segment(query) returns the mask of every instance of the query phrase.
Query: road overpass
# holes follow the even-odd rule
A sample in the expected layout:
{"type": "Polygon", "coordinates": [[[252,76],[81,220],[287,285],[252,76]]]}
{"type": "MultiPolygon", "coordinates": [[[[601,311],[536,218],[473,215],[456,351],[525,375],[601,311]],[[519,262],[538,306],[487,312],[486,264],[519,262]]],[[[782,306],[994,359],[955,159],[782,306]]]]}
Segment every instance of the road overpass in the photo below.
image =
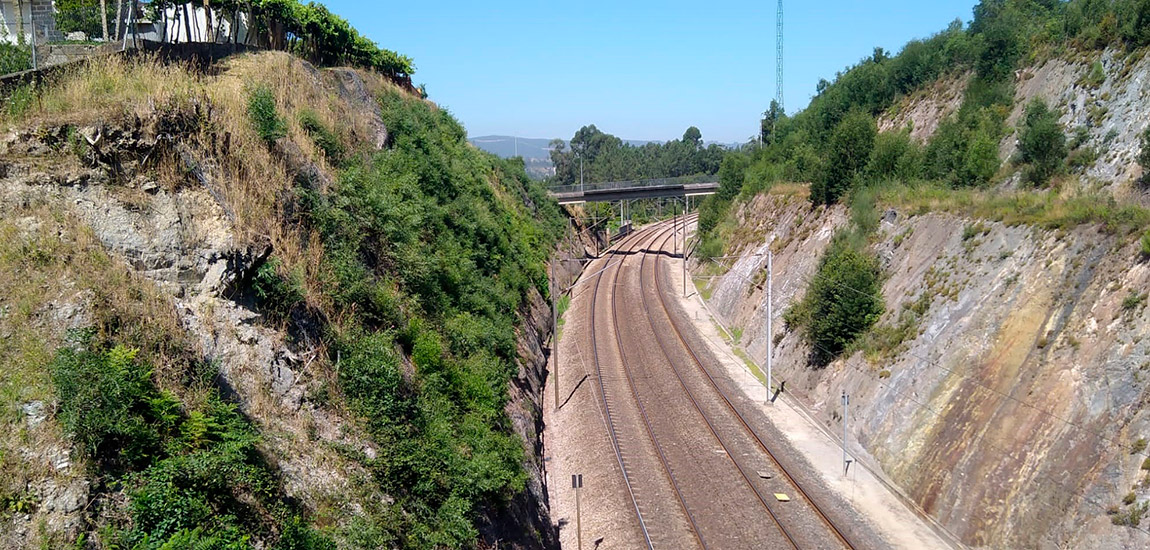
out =
{"type": "Polygon", "coordinates": [[[549,188],[550,195],[557,199],[560,204],[572,204],[586,202],[608,202],[637,199],[671,197],[680,198],[690,196],[709,195],[717,192],[719,185],[715,176],[642,180],[559,186],[549,188]]]}

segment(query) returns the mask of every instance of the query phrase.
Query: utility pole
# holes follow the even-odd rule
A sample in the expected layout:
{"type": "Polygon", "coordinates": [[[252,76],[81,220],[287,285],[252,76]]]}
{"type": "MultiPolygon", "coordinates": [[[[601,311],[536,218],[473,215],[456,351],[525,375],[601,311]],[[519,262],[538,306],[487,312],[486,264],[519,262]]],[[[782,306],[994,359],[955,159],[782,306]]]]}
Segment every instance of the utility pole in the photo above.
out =
{"type": "Polygon", "coordinates": [[[768,249],[767,266],[767,307],[766,330],[767,344],[766,348],[767,394],[768,399],[772,402],[771,395],[773,384],[772,362],[773,348],[773,335],[772,328],[773,306],[773,281],[773,252],[768,249]]]}
{"type": "Polygon", "coordinates": [[[581,151],[579,155],[580,161],[580,192],[584,194],[584,187],[583,156],[581,151]]]}
{"type": "Polygon", "coordinates": [[[553,325],[552,347],[551,354],[554,361],[553,368],[554,380],[553,378],[555,407],[557,411],[559,407],[559,350],[557,314],[557,292],[559,287],[555,277],[555,260],[552,260],[550,267],[551,281],[551,309],[553,325]]]}
{"type": "Polygon", "coordinates": [[[687,252],[686,241],[687,235],[686,231],[687,227],[687,220],[686,216],[689,209],[689,203],[686,202],[690,198],[685,198],[685,204],[683,220],[682,251],[682,268],[683,290],[683,295],[685,299],[687,296],[687,252]]]}
{"type": "Polygon", "coordinates": [[[844,389],[842,394],[843,414],[843,452],[844,476],[846,476],[849,469],[850,461],[848,458],[847,443],[847,438],[848,430],[847,426],[848,418],[848,414],[849,396],[844,389]]]}

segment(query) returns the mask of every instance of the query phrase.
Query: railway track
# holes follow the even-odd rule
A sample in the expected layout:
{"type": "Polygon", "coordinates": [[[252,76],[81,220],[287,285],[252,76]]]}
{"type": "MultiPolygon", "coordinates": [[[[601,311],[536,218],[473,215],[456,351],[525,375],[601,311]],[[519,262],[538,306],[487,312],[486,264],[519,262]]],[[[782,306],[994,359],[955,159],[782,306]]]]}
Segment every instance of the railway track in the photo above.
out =
{"type": "MultiPolygon", "coordinates": [[[[592,287],[590,325],[593,362],[610,440],[647,548],[692,546],[705,549],[710,548],[704,530],[718,531],[729,537],[716,543],[719,548],[730,546],[732,526],[739,546],[751,542],[738,539],[746,526],[709,508],[717,503],[700,504],[698,487],[686,484],[695,494],[687,495],[674,465],[694,476],[695,485],[722,481],[731,491],[754,496],[742,497],[745,512],[760,506],[777,532],[765,548],[855,548],[783,466],[719,386],[682,333],[666,301],[660,279],[661,260],[677,226],[668,221],[633,233],[606,255],[592,287]],[[690,405],[660,403],[659,396],[670,390],[653,386],[652,379],[665,380],[665,369],[653,373],[647,361],[627,361],[627,355],[635,356],[634,346],[626,346],[620,325],[619,280],[625,268],[634,269],[626,260],[637,255],[642,313],[650,327],[662,358],[671,368],[677,382],[677,402],[689,401],[690,405]],[[683,416],[697,416],[706,426],[705,431],[700,423],[693,432],[708,432],[728,464],[720,481],[699,473],[683,446],[684,439],[674,434],[683,416]],[[810,511],[797,512],[795,506],[778,513],[763,483],[747,465],[748,436],[810,511]],[[610,325],[597,332],[600,291],[605,286],[610,287],[610,325]],[[831,536],[822,531],[812,534],[807,520],[801,520],[798,535],[788,523],[797,513],[818,518],[831,536]],[[676,365],[675,350],[679,357],[688,356],[696,368],[684,373],[676,365]],[[731,446],[732,430],[739,429],[743,463],[737,459],[741,451],[731,446]],[[652,315],[661,312],[670,328],[660,331],[652,315]],[[696,372],[705,376],[705,389],[698,390],[699,382],[685,379],[696,372]],[[714,417],[716,400],[725,408],[718,426],[714,417]],[[671,434],[669,443],[661,440],[658,433],[671,434]],[[709,413],[699,400],[708,400],[709,413]],[[699,510],[705,512],[703,522],[697,517],[699,510]],[[600,346],[599,337],[604,337],[606,349],[600,346]],[[733,489],[732,483],[741,483],[742,489],[733,489]],[[657,406],[651,411],[644,401],[657,406]],[[673,502],[672,511],[662,507],[673,502]],[[653,299],[648,291],[653,290],[658,299],[653,299]],[[607,358],[617,353],[617,361],[607,358]],[[709,512],[712,522],[704,522],[709,512]]],[[[677,223],[684,228],[691,222],[691,217],[677,223]]],[[[761,525],[755,536],[766,537],[761,525]]]]}
{"type": "MultiPolygon", "coordinates": [[[[781,474],[797,496],[808,505],[814,514],[842,546],[851,549],[857,548],[850,541],[795,479],[791,472],[782,464],[719,385],[693,348],[683,335],[667,303],[659,275],[659,268],[663,254],[654,255],[652,278],[658,306],[669,322],[674,339],[678,342],[724,406],[737,420],[745,432],[781,474]]],[[[670,364],[675,375],[694,407],[707,423],[712,434],[738,468],[748,486],[752,488],[759,500],[793,547],[800,548],[795,536],[785,527],[755,484],[746,468],[735,460],[732,451],[721,438],[714,424],[700,405],[697,395],[689,389],[682,373],[675,366],[664,337],[658,336],[663,333],[655,327],[645,291],[643,308],[659,343],[670,364]]],[[[658,248],[660,252],[664,250],[669,237],[664,237],[658,248]]],[[[644,264],[652,254],[645,254],[642,260],[644,264]]],[[[641,277],[646,277],[647,271],[641,267],[641,277]]]]}
{"type": "MultiPolygon", "coordinates": [[[[590,329],[592,345],[592,358],[600,390],[601,402],[604,408],[608,432],[616,458],[645,542],[649,550],[654,550],[655,546],[643,509],[654,507],[639,504],[641,499],[637,494],[641,488],[637,486],[631,462],[624,454],[622,441],[627,439],[626,435],[620,433],[619,425],[623,423],[618,417],[617,409],[611,408],[612,396],[605,381],[604,371],[595,330],[597,303],[600,290],[606,271],[626,242],[629,246],[626,254],[634,253],[635,243],[641,244],[645,236],[656,231],[659,226],[638,231],[627,237],[625,241],[610,250],[606,259],[606,266],[596,275],[597,279],[592,292],[591,303],[590,329]]],[[[682,511],[690,524],[691,532],[698,538],[698,532],[672,474],[667,466],[665,459],[660,450],[662,474],[670,482],[682,511]]],[[[610,284],[615,285],[622,267],[620,264],[616,268],[610,284]]],[[[707,548],[701,539],[697,538],[700,547],[707,548]]],[[[650,437],[649,420],[646,426],[650,437]]]]}

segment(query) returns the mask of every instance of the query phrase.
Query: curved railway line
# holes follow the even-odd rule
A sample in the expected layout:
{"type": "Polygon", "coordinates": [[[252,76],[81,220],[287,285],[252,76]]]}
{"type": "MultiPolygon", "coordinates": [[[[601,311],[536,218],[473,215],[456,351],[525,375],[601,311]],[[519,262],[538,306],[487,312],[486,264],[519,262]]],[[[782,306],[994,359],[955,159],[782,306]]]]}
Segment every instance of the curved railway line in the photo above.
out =
{"type": "MultiPolygon", "coordinates": [[[[595,334],[596,304],[604,274],[599,272],[595,283],[591,299],[590,333],[591,332],[593,362],[599,384],[601,401],[604,407],[609,435],[645,541],[649,549],[654,550],[655,546],[651,536],[640,505],[636,496],[636,488],[629,473],[628,461],[623,454],[618,426],[619,421],[612,412],[595,334]]],[[[647,435],[658,451],[665,478],[670,482],[681,509],[690,524],[692,533],[701,547],[706,548],[705,542],[698,533],[697,526],[687,507],[673,475],[672,475],[663,452],[651,430],[650,420],[640,405],[647,435]]],[[[627,242],[642,243],[644,236],[655,231],[652,227],[635,233],[627,238],[627,242]]],[[[610,260],[618,255],[623,242],[609,252],[606,264],[610,267],[610,260]]],[[[618,275],[621,271],[621,265],[615,269],[615,276],[611,278],[611,286],[617,285],[618,275]]],[[[633,385],[628,377],[633,399],[637,399],[633,385]]],[[[627,249],[627,254],[633,253],[635,245],[627,249]]],[[[622,344],[616,339],[617,345],[620,349],[620,357],[622,344]]],[[[616,336],[618,336],[616,319],[616,336]]]]}
{"type": "MultiPolygon", "coordinates": [[[[659,432],[674,431],[684,419],[674,414],[651,414],[635,377],[650,383],[653,374],[644,360],[628,362],[625,343],[619,321],[618,284],[628,258],[637,255],[642,311],[663,359],[676,378],[678,393],[691,405],[686,414],[702,420],[710,434],[709,440],[717,444],[737,475],[742,491],[749,489],[754,498],[739,497],[758,504],[777,531],[771,540],[771,547],[812,548],[855,548],[845,534],[833,523],[782,464],[725,393],[684,336],[667,303],[660,280],[661,257],[667,254],[666,246],[677,227],[686,228],[691,222],[691,216],[676,223],[664,222],[633,233],[606,255],[605,266],[596,276],[591,295],[590,329],[593,361],[608,434],[646,546],[653,550],[659,537],[682,537],[669,543],[681,548],[688,539],[693,547],[709,548],[699,521],[680,480],[676,477],[676,458],[680,469],[699,468],[689,462],[690,453],[678,440],[669,443],[677,457],[669,457],[667,443],[660,440],[659,432]],[[781,514],[770,505],[770,495],[739,455],[734,439],[742,441],[743,457],[752,441],[756,451],[765,456],[798,498],[804,511],[796,513],[795,506],[781,514]],[[617,357],[618,384],[627,384],[625,389],[616,388],[606,373],[603,357],[613,350],[600,350],[596,321],[600,289],[607,283],[610,287],[610,331],[617,357]],[[798,513],[816,517],[826,530],[812,534],[809,527],[786,525],[798,513]],[[719,427],[700,400],[716,403],[734,416],[724,419],[727,425],[719,427]],[[671,517],[654,517],[651,510],[658,512],[660,498],[677,503],[671,517]],[[676,350],[697,368],[685,373],[676,364],[676,350]],[[617,402],[616,391],[638,410],[627,419],[624,404],[617,402]],[[701,374],[705,390],[690,389],[689,376],[701,374]],[[661,312],[671,329],[660,332],[653,315],[661,312]],[[658,532],[662,526],[664,531],[684,531],[688,533],[658,532]],[[737,433],[732,433],[732,426],[738,424],[737,433]],[[658,300],[648,295],[653,290],[658,300]]],[[[713,480],[696,474],[696,483],[709,483],[713,480]]],[[[656,392],[646,396],[647,402],[658,403],[656,392]]]]}

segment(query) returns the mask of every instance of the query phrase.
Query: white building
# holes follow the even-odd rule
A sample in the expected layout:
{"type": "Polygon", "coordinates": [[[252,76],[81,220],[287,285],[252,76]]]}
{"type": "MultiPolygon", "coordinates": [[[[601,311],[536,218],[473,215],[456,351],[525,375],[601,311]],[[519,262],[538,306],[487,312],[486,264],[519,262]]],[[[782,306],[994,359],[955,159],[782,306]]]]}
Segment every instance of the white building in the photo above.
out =
{"type": "Polygon", "coordinates": [[[58,40],[62,38],[56,28],[53,0],[0,0],[0,42],[17,43],[31,43],[34,35],[42,43],[45,39],[58,40]]]}

